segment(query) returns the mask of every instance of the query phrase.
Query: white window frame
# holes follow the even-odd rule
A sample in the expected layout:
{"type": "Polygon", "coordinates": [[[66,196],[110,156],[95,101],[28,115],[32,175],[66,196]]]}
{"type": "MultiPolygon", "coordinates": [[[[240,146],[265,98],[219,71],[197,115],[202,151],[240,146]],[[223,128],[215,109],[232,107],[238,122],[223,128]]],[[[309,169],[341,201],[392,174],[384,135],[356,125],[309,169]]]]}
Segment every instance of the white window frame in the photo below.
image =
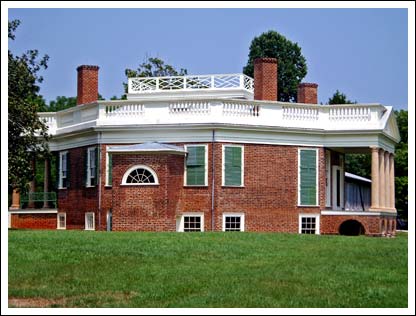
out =
{"type": "Polygon", "coordinates": [[[187,144],[189,145],[184,145],[185,152],[187,152],[189,147],[205,147],[205,166],[204,171],[205,169],[204,184],[202,185],[188,185],[187,182],[187,157],[185,157],[184,164],[184,186],[195,187],[204,187],[208,186],[208,145],[206,144],[187,144]]]}
{"type": "Polygon", "coordinates": [[[112,185],[112,183],[109,183],[109,178],[110,172],[111,172],[113,171],[109,170],[109,161],[110,153],[108,152],[106,152],[106,178],[105,182],[106,180],[105,186],[107,186],[111,187],[112,185]]]}
{"type": "Polygon", "coordinates": [[[235,213],[230,212],[226,213],[223,213],[222,220],[222,231],[225,232],[226,230],[226,217],[240,217],[240,232],[244,232],[245,230],[245,214],[243,213],[235,213]]]}
{"type": "Polygon", "coordinates": [[[320,214],[299,214],[299,234],[302,234],[302,218],[315,218],[315,235],[320,235],[320,214]]]}
{"type": "Polygon", "coordinates": [[[202,212],[185,212],[187,213],[183,213],[179,216],[177,218],[176,226],[177,232],[184,232],[184,218],[188,216],[196,217],[200,217],[201,219],[201,232],[204,232],[204,213],[202,212]]]}
{"type": "Polygon", "coordinates": [[[60,230],[65,230],[66,228],[66,213],[57,213],[57,229],[60,230]],[[64,216],[65,225],[62,228],[60,225],[60,216],[64,216]]]}
{"type": "MultiPolygon", "coordinates": [[[[63,178],[68,179],[67,178],[67,174],[63,177],[63,156],[68,155],[68,151],[61,151],[59,154],[59,182],[58,189],[65,189],[68,187],[63,187],[63,178]]],[[[65,163],[65,169],[66,173],[68,173],[68,167],[67,156],[66,156],[65,163]]]]}
{"type": "Polygon", "coordinates": [[[124,186],[154,186],[159,185],[159,181],[156,173],[153,169],[145,165],[143,165],[139,164],[141,165],[136,165],[131,167],[125,172],[123,176],[121,185],[124,186]],[[155,183],[128,183],[126,182],[128,177],[132,171],[139,168],[148,170],[153,176],[155,180],[155,183]]]}
{"type": "Polygon", "coordinates": [[[325,206],[327,207],[331,207],[331,185],[332,181],[331,174],[331,151],[327,150],[325,152],[326,179],[326,202],[325,206]]]}
{"type": "Polygon", "coordinates": [[[244,158],[245,156],[244,151],[244,147],[243,145],[227,144],[223,144],[222,147],[222,186],[225,187],[244,187],[244,158]],[[228,147],[240,147],[241,149],[241,162],[242,160],[241,167],[241,185],[235,186],[237,185],[225,185],[225,148],[228,147]]]}
{"type": "Polygon", "coordinates": [[[319,202],[319,157],[318,152],[319,154],[319,149],[317,148],[298,148],[298,206],[301,207],[315,207],[320,205],[319,202]],[[312,205],[305,205],[301,204],[301,193],[300,195],[301,189],[301,151],[306,151],[304,150],[315,151],[316,153],[316,204],[312,205]]]}
{"type": "Polygon", "coordinates": [[[85,230],[89,230],[94,231],[95,229],[95,213],[93,212],[86,212],[85,215],[85,225],[84,223],[85,230]],[[87,228],[87,222],[88,224],[87,217],[90,215],[92,215],[92,219],[93,227],[91,228],[87,228]]]}
{"type": "MultiPolygon", "coordinates": [[[[91,185],[91,180],[92,176],[90,168],[92,166],[90,165],[91,159],[91,152],[94,152],[94,154],[97,147],[90,147],[88,148],[87,149],[87,181],[86,186],[89,187],[95,187],[95,185],[91,185]]],[[[95,163],[96,164],[97,158],[99,157],[95,157],[95,163]]],[[[95,169],[97,170],[98,166],[96,165],[95,165],[95,169]]],[[[93,176],[96,177],[96,174],[93,176]]],[[[98,184],[98,179],[96,179],[97,181],[98,184]]]]}

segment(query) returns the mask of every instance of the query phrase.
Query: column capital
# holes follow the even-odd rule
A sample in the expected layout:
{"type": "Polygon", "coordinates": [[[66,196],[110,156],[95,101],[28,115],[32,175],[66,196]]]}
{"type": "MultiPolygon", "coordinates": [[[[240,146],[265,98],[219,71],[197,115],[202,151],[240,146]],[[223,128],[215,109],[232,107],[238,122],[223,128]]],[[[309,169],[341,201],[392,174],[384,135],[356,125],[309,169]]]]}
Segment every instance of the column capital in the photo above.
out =
{"type": "Polygon", "coordinates": [[[376,146],[370,146],[370,148],[372,152],[376,152],[380,150],[380,147],[376,146]]]}

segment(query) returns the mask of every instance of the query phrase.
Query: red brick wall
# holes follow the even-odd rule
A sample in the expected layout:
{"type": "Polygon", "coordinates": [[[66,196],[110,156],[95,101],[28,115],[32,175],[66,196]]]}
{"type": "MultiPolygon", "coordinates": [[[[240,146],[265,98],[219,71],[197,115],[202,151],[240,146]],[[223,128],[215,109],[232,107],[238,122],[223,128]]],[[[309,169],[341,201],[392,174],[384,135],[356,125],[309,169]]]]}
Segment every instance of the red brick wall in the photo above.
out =
{"type": "Polygon", "coordinates": [[[99,68],[98,66],[82,65],[77,68],[78,73],[77,90],[77,105],[89,103],[94,102],[98,100],[98,72],[99,68]]]}
{"type": "Polygon", "coordinates": [[[353,220],[357,221],[362,224],[365,230],[365,234],[372,236],[391,235],[395,235],[396,230],[395,227],[395,217],[387,216],[370,216],[334,215],[321,215],[320,222],[320,226],[321,234],[339,234],[340,225],[344,222],[348,220],[353,220]],[[387,228],[383,229],[383,221],[385,226],[387,228]]]}
{"type": "Polygon", "coordinates": [[[11,214],[11,228],[30,229],[56,229],[57,225],[57,213],[46,213],[36,214],[30,213],[32,214],[11,214]]]}
{"type": "Polygon", "coordinates": [[[297,102],[299,103],[318,104],[318,96],[317,91],[318,85],[314,83],[302,83],[298,85],[297,98],[297,102]]]}
{"type": "Polygon", "coordinates": [[[85,229],[85,212],[95,212],[95,224],[97,229],[99,221],[106,217],[98,212],[98,185],[94,187],[85,187],[85,166],[85,153],[87,148],[92,146],[87,146],[68,150],[69,154],[69,173],[70,171],[69,187],[65,189],[58,189],[58,206],[59,212],[65,212],[67,229],[85,229]]]}
{"type": "Polygon", "coordinates": [[[277,59],[273,58],[258,58],[254,60],[254,100],[261,100],[278,101],[278,85],[277,80],[278,76],[277,69],[277,59]]]}

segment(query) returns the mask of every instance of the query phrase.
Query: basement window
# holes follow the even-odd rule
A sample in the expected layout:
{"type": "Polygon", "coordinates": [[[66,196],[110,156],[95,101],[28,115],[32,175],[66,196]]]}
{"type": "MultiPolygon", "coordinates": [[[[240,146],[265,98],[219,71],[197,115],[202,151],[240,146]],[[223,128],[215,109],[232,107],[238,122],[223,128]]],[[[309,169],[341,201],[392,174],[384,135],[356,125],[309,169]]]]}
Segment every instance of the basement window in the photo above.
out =
{"type": "Polygon", "coordinates": [[[224,213],[223,216],[223,231],[244,231],[244,214],[232,213],[224,213]]]}
{"type": "Polygon", "coordinates": [[[188,213],[179,217],[177,221],[177,231],[180,232],[203,232],[204,230],[204,217],[203,213],[188,213]]]}
{"type": "Polygon", "coordinates": [[[311,215],[307,214],[309,215],[300,215],[299,218],[299,233],[302,234],[319,234],[319,215],[311,215]]]}
{"type": "Polygon", "coordinates": [[[57,216],[57,229],[66,229],[66,213],[58,213],[57,216]]]}
{"type": "Polygon", "coordinates": [[[89,213],[85,213],[85,230],[95,230],[95,217],[93,212],[87,212],[89,213]]]}

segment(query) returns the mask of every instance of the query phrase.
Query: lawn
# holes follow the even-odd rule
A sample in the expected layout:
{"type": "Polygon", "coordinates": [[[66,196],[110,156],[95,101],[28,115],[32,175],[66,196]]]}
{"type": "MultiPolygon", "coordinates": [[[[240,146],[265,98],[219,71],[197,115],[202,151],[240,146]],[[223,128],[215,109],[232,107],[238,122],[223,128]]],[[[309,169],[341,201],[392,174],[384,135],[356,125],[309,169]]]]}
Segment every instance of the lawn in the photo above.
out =
{"type": "Polygon", "coordinates": [[[166,233],[50,231],[9,230],[9,307],[250,307],[407,307],[407,235],[401,234],[394,238],[354,237],[259,233],[166,233]]]}

